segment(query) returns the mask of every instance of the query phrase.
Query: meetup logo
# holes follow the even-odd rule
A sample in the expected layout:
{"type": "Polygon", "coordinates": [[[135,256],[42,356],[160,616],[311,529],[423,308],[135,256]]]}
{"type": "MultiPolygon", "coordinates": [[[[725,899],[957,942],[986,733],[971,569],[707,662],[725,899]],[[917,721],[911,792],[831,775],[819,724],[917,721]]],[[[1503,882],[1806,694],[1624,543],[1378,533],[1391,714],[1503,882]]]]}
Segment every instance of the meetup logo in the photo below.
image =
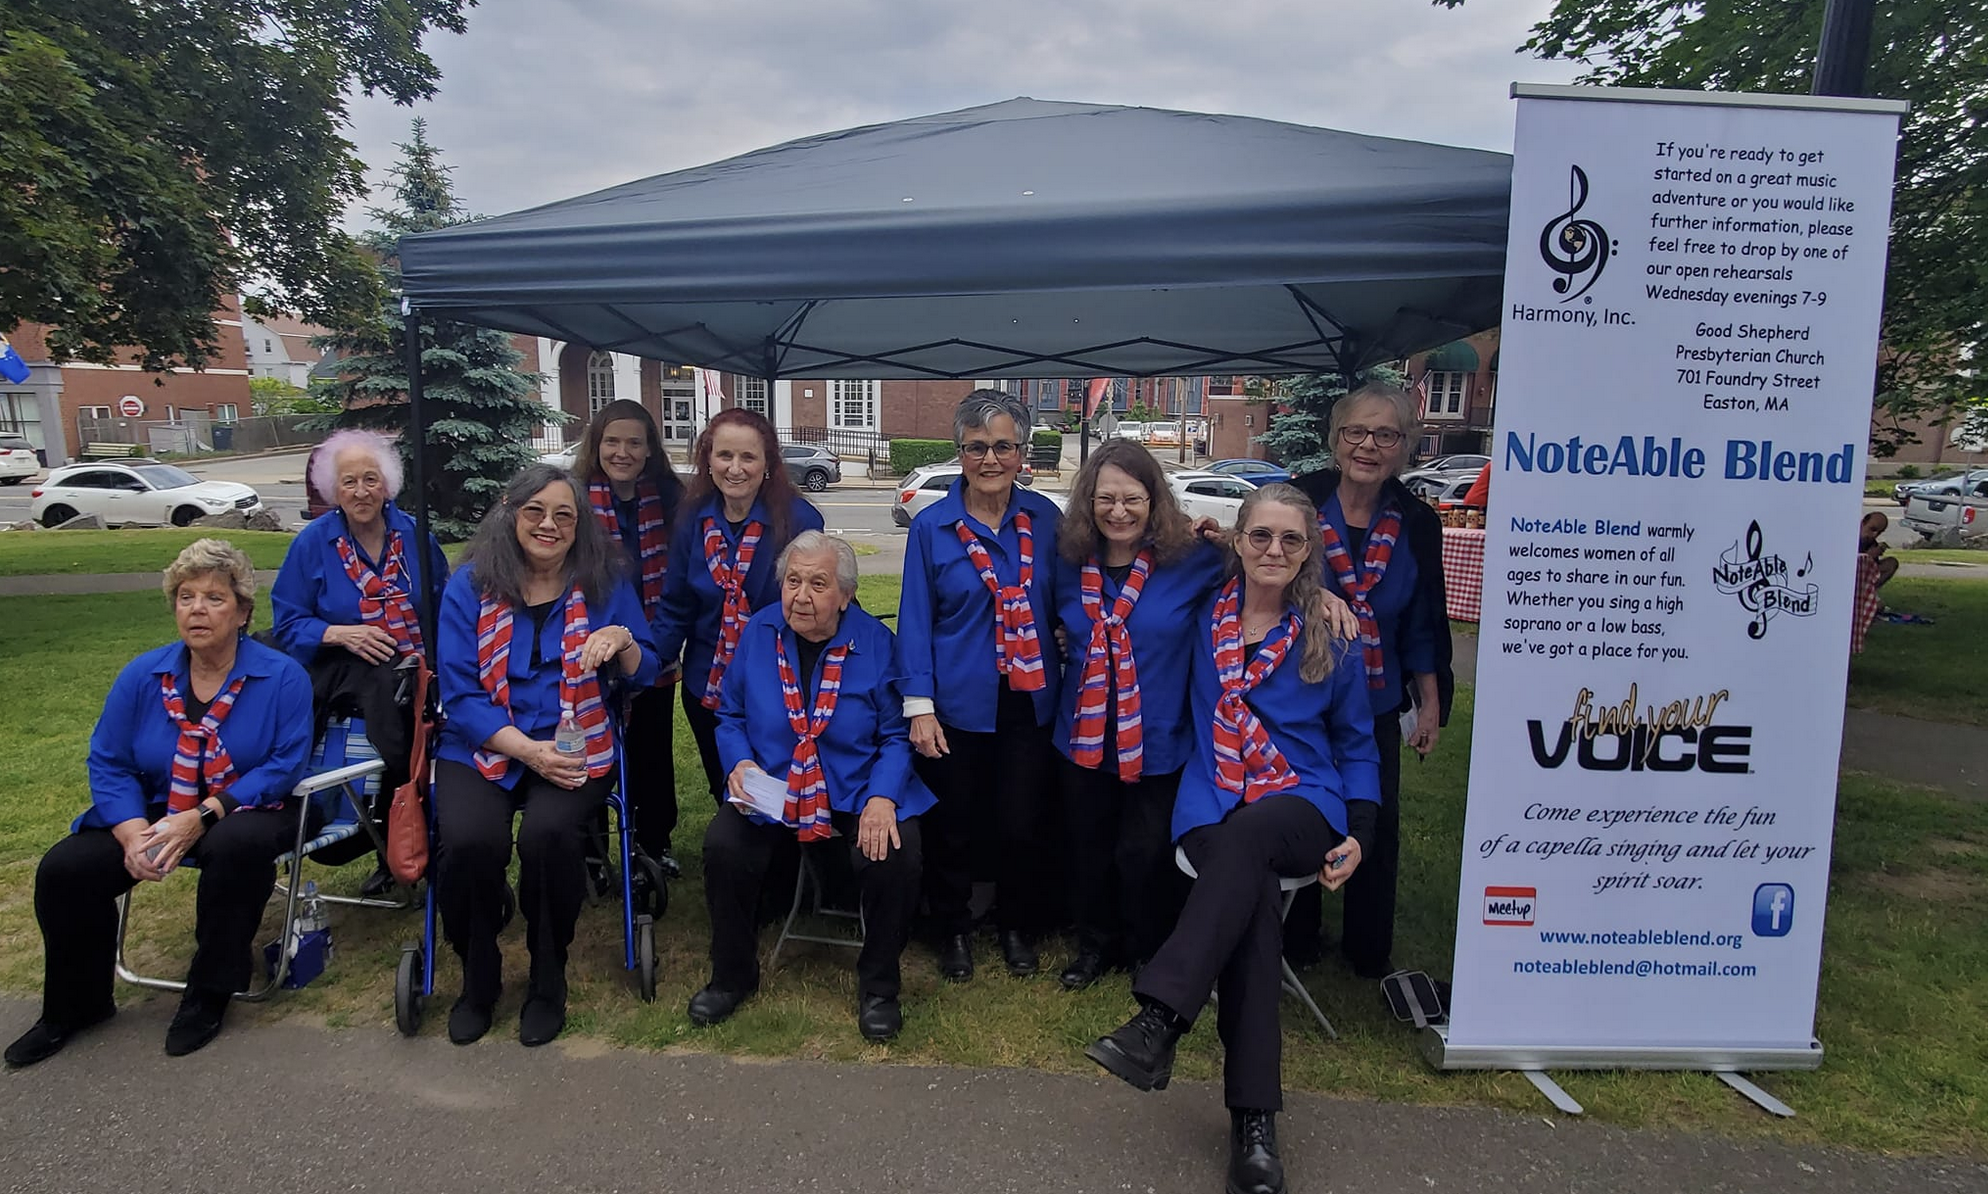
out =
{"type": "Polygon", "coordinates": [[[1792,926],[1794,906],[1794,895],[1791,885],[1777,883],[1760,884],[1754,893],[1752,909],[1752,931],[1758,937],[1780,937],[1788,934],[1792,926]]]}
{"type": "Polygon", "coordinates": [[[1484,891],[1483,920],[1484,925],[1529,927],[1535,923],[1536,887],[1487,886],[1484,891]]]}

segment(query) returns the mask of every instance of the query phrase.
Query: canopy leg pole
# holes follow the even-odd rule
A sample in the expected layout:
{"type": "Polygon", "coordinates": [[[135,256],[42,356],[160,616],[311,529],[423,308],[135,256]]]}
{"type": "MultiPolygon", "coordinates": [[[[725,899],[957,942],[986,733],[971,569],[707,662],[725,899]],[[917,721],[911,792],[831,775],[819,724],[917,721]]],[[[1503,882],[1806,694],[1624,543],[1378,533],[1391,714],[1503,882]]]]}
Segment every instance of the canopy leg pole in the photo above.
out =
{"type": "MultiPolygon", "coordinates": [[[[423,393],[421,327],[420,313],[403,296],[402,311],[405,345],[409,410],[409,434],[412,446],[409,457],[417,527],[417,557],[424,561],[423,573],[425,582],[427,548],[431,537],[428,492],[426,486],[426,447],[427,415],[423,393]]],[[[416,586],[416,605],[427,662],[431,670],[436,667],[434,589],[432,582],[416,586]]]]}

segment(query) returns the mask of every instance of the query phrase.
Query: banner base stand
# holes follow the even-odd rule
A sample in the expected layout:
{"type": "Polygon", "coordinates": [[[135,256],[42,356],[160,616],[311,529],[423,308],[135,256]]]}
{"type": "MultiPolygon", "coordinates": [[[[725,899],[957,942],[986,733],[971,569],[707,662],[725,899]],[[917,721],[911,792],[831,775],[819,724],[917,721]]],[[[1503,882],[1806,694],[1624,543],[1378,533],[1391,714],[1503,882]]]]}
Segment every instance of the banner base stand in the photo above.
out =
{"type": "Polygon", "coordinates": [[[1770,1114],[1786,1118],[1795,1116],[1794,1110],[1741,1075],[1746,1072],[1816,1070],[1823,1062],[1823,1045],[1813,1038],[1807,1048],[1684,1046],[1461,1046],[1450,1043],[1447,1024],[1424,1029],[1420,1043],[1425,1062],[1437,1070],[1507,1070],[1519,1072],[1560,1110],[1571,1115],[1583,1114],[1583,1108],[1544,1072],[1548,1070],[1647,1070],[1708,1072],[1770,1114]]]}
{"type": "Polygon", "coordinates": [[[1783,1118],[1793,1118],[1797,1114],[1793,1109],[1740,1074],[1728,1071],[1717,1071],[1714,1076],[1768,1113],[1783,1118]]]}
{"type": "Polygon", "coordinates": [[[1562,1087],[1543,1071],[1528,1069],[1519,1072],[1560,1111],[1566,1114],[1578,1116],[1584,1114],[1584,1107],[1569,1095],[1562,1087]]]}

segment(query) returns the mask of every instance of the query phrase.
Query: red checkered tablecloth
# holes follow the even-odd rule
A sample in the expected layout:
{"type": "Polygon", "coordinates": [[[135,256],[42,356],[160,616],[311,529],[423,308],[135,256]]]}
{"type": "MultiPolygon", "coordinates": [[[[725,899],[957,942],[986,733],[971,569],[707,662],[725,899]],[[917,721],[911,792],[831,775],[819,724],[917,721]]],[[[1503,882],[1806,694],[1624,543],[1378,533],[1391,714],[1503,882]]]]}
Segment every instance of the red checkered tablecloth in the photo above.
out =
{"type": "Polygon", "coordinates": [[[1485,530],[1447,527],[1443,529],[1442,556],[1448,618],[1459,621],[1478,622],[1480,618],[1483,577],[1485,530]]]}
{"type": "Polygon", "coordinates": [[[1851,654],[1860,654],[1864,648],[1868,630],[1881,606],[1877,582],[1878,570],[1876,560],[1868,554],[1862,553],[1858,555],[1851,636],[1851,654]]]}

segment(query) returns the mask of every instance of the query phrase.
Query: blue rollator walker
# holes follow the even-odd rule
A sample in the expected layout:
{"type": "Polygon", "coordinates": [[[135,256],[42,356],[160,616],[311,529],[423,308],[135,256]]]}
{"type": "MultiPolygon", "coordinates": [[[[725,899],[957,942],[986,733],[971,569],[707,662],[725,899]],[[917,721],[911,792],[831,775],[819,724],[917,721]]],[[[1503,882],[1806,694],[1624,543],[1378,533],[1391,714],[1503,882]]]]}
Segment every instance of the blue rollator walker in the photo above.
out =
{"type": "MultiPolygon", "coordinates": [[[[624,704],[621,686],[613,681],[611,663],[600,670],[600,679],[608,688],[605,704],[616,743],[617,784],[606,800],[616,822],[610,835],[618,838],[625,969],[636,972],[638,993],[646,1003],[655,999],[658,970],[654,922],[667,906],[668,894],[662,867],[633,846],[633,828],[628,794],[627,755],[621,714],[624,704]],[[638,873],[645,891],[636,891],[638,873]]],[[[439,850],[431,799],[422,802],[427,819],[429,858],[421,942],[403,945],[395,976],[395,1020],[400,1033],[410,1037],[419,1033],[425,1001],[433,995],[438,938],[436,893],[433,873],[439,850]]],[[[419,779],[432,789],[434,758],[426,743],[416,745],[417,757],[423,761],[419,779]]],[[[428,715],[416,733],[431,735],[439,731],[439,718],[424,691],[422,711],[428,715]]],[[[502,924],[507,925],[515,912],[515,897],[507,884],[502,924]]]]}

